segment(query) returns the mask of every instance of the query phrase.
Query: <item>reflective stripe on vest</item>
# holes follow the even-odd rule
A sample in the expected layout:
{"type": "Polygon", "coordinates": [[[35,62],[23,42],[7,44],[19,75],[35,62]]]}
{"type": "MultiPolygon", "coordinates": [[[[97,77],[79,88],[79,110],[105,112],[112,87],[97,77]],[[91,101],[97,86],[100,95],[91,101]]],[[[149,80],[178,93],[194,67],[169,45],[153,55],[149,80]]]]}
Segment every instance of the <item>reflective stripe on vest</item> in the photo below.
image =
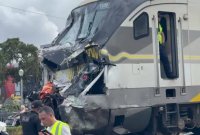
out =
{"type": "Polygon", "coordinates": [[[54,123],[53,128],[52,126],[51,133],[54,135],[62,135],[62,127],[65,125],[69,127],[70,126],[66,123],[60,121],[56,121],[56,123],[54,123]]]}
{"type": "Polygon", "coordinates": [[[160,24],[159,22],[158,35],[158,40],[160,45],[164,44],[163,43],[163,39],[162,35],[163,29],[161,25],[160,24]]]}

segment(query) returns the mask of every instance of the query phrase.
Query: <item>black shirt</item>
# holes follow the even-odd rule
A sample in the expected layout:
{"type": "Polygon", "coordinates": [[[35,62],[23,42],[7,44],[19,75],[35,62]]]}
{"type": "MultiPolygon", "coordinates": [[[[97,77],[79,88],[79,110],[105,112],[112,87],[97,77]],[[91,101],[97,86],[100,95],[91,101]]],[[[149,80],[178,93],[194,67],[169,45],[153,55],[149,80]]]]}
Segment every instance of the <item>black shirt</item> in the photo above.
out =
{"type": "Polygon", "coordinates": [[[39,117],[37,113],[33,111],[29,111],[31,112],[25,112],[22,114],[20,116],[21,126],[22,124],[23,135],[38,135],[38,132],[42,130],[44,128],[41,125],[41,123],[39,119],[39,117]]]}

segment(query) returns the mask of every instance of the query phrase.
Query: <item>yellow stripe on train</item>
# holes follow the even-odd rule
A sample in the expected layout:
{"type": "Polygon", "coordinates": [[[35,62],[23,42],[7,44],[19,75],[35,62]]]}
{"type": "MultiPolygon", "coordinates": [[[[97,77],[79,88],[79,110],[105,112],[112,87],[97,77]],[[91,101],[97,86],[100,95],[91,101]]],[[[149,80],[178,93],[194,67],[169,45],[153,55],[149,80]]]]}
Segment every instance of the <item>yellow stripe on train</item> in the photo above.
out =
{"type": "MultiPolygon", "coordinates": [[[[115,55],[111,55],[107,50],[103,49],[100,51],[102,55],[104,55],[108,56],[110,60],[116,62],[114,61],[118,61],[124,58],[131,59],[154,59],[154,55],[148,54],[147,55],[141,54],[140,55],[132,54],[126,52],[122,52],[115,55]]],[[[184,56],[184,60],[200,60],[200,56],[184,56]]]]}
{"type": "Polygon", "coordinates": [[[140,55],[130,54],[126,52],[122,52],[114,56],[110,54],[109,53],[108,51],[103,49],[102,51],[101,49],[101,54],[106,55],[108,56],[111,61],[117,61],[123,59],[121,58],[135,59],[154,59],[154,56],[152,55],[140,55]]]}
{"type": "Polygon", "coordinates": [[[191,99],[190,102],[200,102],[200,93],[198,94],[191,99]]]}

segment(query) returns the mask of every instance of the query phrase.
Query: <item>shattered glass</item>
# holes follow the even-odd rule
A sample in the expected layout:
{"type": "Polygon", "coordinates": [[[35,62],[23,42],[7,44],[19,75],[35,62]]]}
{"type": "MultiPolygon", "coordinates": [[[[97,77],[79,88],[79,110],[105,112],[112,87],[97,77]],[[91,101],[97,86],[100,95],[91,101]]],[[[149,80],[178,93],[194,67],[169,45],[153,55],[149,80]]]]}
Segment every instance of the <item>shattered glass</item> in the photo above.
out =
{"type": "Polygon", "coordinates": [[[64,35],[61,39],[58,40],[56,44],[63,45],[67,43],[72,45],[70,46],[75,46],[77,41],[82,41],[86,39],[91,39],[98,30],[101,25],[102,27],[103,21],[101,21],[106,19],[103,19],[106,15],[108,11],[109,7],[109,2],[94,2],[96,3],[92,3],[86,6],[84,6],[74,9],[68,19],[69,21],[67,24],[67,31],[63,31],[64,35]]]}

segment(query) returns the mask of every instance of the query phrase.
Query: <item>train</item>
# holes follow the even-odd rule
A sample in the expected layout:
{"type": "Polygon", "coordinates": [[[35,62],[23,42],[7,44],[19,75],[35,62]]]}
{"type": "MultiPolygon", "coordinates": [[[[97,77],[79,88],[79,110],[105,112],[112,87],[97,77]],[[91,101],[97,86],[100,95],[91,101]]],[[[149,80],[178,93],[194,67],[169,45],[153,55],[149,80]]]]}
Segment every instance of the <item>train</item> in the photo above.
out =
{"type": "Polygon", "coordinates": [[[59,108],[62,120],[68,122],[72,129],[72,133],[76,135],[92,134],[97,135],[122,135],[138,133],[138,134],[155,135],[159,134],[168,135],[176,134],[187,131],[195,132],[199,133],[200,121],[200,71],[200,44],[200,1],[198,0],[84,0],[80,5],[72,10],[67,20],[65,29],[53,40],[51,44],[42,48],[42,64],[44,68],[43,76],[44,80],[51,79],[60,84],[60,93],[65,99],[59,108]],[[158,39],[159,24],[162,23],[163,31],[165,35],[165,46],[168,64],[166,69],[166,62],[161,60],[160,46],[158,39]],[[159,16],[163,18],[160,23],[159,21],[159,16]],[[169,70],[171,75],[169,76],[166,70],[169,70]]]}

